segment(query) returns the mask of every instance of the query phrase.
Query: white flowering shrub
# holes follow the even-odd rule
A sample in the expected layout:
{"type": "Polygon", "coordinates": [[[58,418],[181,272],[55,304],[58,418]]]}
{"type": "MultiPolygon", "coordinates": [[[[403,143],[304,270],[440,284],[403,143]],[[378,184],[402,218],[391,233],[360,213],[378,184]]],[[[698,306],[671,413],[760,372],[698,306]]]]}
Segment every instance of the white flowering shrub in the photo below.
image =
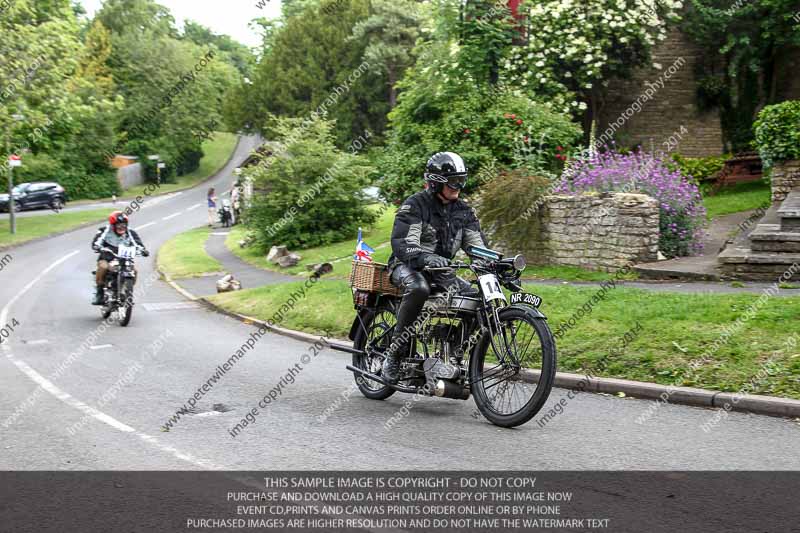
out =
{"type": "Polygon", "coordinates": [[[649,64],[652,45],[666,38],[668,22],[680,19],[678,12],[683,8],[682,1],[666,0],[538,0],[524,4],[529,19],[527,44],[512,47],[501,72],[501,79],[509,85],[521,87],[535,95],[548,97],[551,104],[564,111],[579,112],[586,109],[586,104],[599,84],[607,84],[610,78],[627,75],[633,68],[649,64]]]}

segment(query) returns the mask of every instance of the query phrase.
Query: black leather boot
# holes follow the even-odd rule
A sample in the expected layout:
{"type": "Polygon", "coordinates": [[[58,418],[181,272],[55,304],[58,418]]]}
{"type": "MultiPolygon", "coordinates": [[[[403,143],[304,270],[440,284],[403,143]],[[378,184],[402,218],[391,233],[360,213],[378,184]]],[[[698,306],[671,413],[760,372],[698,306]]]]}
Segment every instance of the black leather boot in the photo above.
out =
{"type": "Polygon", "coordinates": [[[92,306],[93,305],[99,306],[104,304],[104,289],[102,286],[98,286],[97,288],[96,286],[96,291],[94,299],[92,302],[92,306]]]}
{"type": "Polygon", "coordinates": [[[399,378],[402,355],[407,350],[407,346],[397,346],[393,342],[386,351],[382,369],[382,377],[387,383],[394,384],[398,384],[399,378]]]}

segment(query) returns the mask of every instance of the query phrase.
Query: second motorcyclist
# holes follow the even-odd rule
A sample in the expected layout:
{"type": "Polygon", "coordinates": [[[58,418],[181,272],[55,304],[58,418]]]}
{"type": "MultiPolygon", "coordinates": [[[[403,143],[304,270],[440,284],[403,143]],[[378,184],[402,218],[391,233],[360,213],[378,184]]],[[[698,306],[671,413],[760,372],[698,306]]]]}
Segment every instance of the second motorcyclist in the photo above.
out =
{"type": "Polygon", "coordinates": [[[92,249],[99,254],[96,273],[96,292],[92,305],[104,305],[104,292],[105,278],[109,268],[109,262],[114,256],[101,248],[107,248],[117,253],[119,246],[139,246],[142,250],[142,256],[148,257],[149,253],[138,234],[128,227],[129,221],[127,216],[121,211],[114,211],[109,217],[107,226],[99,228],[92,241],[92,249]]]}

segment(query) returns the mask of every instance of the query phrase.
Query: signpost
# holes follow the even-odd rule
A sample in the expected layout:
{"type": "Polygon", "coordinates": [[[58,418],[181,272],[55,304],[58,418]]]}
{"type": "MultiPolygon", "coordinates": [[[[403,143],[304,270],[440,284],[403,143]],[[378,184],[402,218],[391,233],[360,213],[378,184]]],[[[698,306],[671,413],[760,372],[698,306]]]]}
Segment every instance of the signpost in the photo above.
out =
{"type": "Polygon", "coordinates": [[[151,155],[147,158],[152,161],[158,161],[158,164],[156,165],[157,177],[157,185],[160,187],[161,182],[160,177],[160,169],[165,168],[165,164],[160,162],[160,155],[151,155]]]}
{"type": "MultiPolygon", "coordinates": [[[[13,236],[16,232],[16,226],[15,207],[13,195],[13,168],[22,166],[21,156],[15,154],[11,154],[10,137],[12,128],[9,128],[6,138],[6,153],[9,154],[7,163],[8,169],[7,177],[8,197],[8,206],[10,225],[10,232],[13,236]]],[[[10,117],[15,121],[20,121],[24,120],[23,115],[15,114],[10,117]]]]}
{"type": "Polygon", "coordinates": [[[16,223],[15,212],[16,208],[13,196],[13,167],[19,167],[23,164],[19,155],[10,154],[8,160],[8,201],[7,205],[9,214],[10,224],[10,232],[12,235],[16,233],[16,223]]]}

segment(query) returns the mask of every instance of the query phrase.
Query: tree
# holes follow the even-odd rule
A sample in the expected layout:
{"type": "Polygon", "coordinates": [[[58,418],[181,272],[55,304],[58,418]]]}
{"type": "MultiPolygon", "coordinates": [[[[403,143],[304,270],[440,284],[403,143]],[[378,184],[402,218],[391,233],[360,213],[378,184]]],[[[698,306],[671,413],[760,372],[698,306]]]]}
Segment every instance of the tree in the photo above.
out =
{"type": "Polygon", "coordinates": [[[371,13],[368,18],[357,23],[353,29],[352,39],[366,42],[363,59],[373,65],[378,66],[386,73],[389,90],[389,107],[394,108],[397,101],[396,83],[400,80],[406,68],[413,64],[412,50],[419,36],[422,18],[418,2],[410,0],[373,0],[371,13]]]}
{"type": "Polygon", "coordinates": [[[183,38],[188,40],[206,49],[212,46],[217,48],[238,71],[243,76],[249,76],[255,64],[255,58],[249,48],[226,35],[215,34],[208,28],[192,21],[188,20],[184,22],[183,38]]]}
{"type": "Polygon", "coordinates": [[[125,99],[126,107],[121,116],[122,142],[114,146],[114,151],[123,150],[138,156],[148,166],[146,155],[158,153],[168,165],[163,177],[170,179],[173,175],[188,172],[196,168],[200,158],[202,140],[196,133],[219,127],[225,93],[242,78],[233,65],[230,54],[220,51],[216,42],[234,51],[238,50],[233,41],[216,36],[197,25],[189,25],[188,35],[181,39],[172,25],[173,20],[169,12],[151,0],[109,0],[96,16],[105,25],[111,23],[111,53],[107,62],[119,92],[125,99]],[[205,42],[202,47],[195,41],[205,42]]]}
{"type": "Polygon", "coordinates": [[[260,164],[245,170],[245,175],[254,179],[254,189],[267,192],[256,196],[247,218],[249,226],[256,232],[258,242],[264,250],[274,245],[304,248],[328,244],[355,236],[359,226],[371,224],[375,219],[375,213],[367,207],[368,200],[363,191],[369,184],[368,176],[373,170],[366,163],[363,157],[338,150],[334,144],[333,123],[317,118],[304,125],[301,119],[280,119],[275,129],[281,144],[280,149],[260,164]]]}
{"type": "Polygon", "coordinates": [[[118,109],[119,101],[112,101],[97,81],[103,74],[88,61],[89,49],[79,38],[79,27],[69,2],[33,2],[18,0],[0,20],[0,32],[4,37],[0,42],[0,82],[2,89],[0,111],[0,129],[11,134],[13,152],[26,151],[25,164],[18,174],[20,179],[55,179],[62,183],[74,199],[116,190],[116,182],[99,145],[114,139],[114,112],[118,109]],[[24,122],[11,121],[10,115],[18,113],[24,115],[24,122]]]}
{"type": "Polygon", "coordinates": [[[327,12],[317,7],[307,7],[304,16],[289,16],[272,37],[270,48],[255,70],[251,84],[246,84],[234,93],[238,99],[237,103],[226,106],[228,121],[240,128],[249,122],[268,134],[270,121],[272,116],[303,117],[319,110],[328,120],[334,120],[337,141],[341,147],[368,129],[373,132],[382,131],[388,106],[385,77],[381,70],[363,60],[365,43],[348,39],[355,24],[368,17],[369,0],[349,0],[334,12],[327,12]]]}
{"type": "Polygon", "coordinates": [[[768,104],[778,103],[777,91],[779,75],[784,68],[783,61],[789,52],[800,45],[800,22],[797,16],[800,6],[796,0],[761,0],[757,2],[738,2],[734,4],[721,0],[692,0],[686,17],[685,30],[707,53],[698,78],[698,93],[705,108],[719,107],[726,144],[735,151],[748,149],[753,138],[753,123],[759,110],[768,104]]]}

